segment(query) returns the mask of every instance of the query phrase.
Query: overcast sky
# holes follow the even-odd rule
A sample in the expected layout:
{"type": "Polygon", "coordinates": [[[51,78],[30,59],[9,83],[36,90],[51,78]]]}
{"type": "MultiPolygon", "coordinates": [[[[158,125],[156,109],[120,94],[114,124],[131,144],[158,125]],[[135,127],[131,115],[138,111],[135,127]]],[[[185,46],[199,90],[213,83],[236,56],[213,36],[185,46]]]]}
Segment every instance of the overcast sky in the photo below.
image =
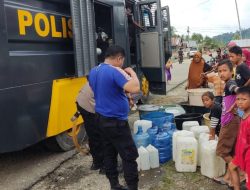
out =
{"type": "MultiPolygon", "coordinates": [[[[229,32],[234,32],[239,29],[238,24],[237,15],[235,5],[235,0],[161,0],[162,6],[169,5],[170,9],[171,21],[171,25],[174,26],[179,34],[187,34],[187,28],[189,25],[191,33],[199,33],[203,34],[203,36],[207,35],[211,37],[222,33],[229,32]]],[[[241,26],[243,28],[250,28],[250,0],[237,0],[239,10],[241,26]]]]}

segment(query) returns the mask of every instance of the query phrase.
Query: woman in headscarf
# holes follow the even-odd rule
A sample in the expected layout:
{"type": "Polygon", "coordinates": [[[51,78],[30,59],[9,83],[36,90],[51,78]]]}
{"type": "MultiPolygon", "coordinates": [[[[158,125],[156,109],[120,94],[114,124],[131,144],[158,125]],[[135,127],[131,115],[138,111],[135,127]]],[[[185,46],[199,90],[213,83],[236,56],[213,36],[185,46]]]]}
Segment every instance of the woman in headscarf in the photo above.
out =
{"type": "Polygon", "coordinates": [[[202,78],[202,74],[207,72],[208,71],[212,70],[212,67],[205,63],[205,61],[202,57],[202,55],[200,52],[196,52],[194,55],[192,62],[189,68],[188,80],[187,89],[194,89],[204,87],[204,83],[205,81],[203,76],[202,78]]]}
{"type": "Polygon", "coordinates": [[[250,51],[247,49],[243,49],[242,51],[243,55],[242,60],[243,58],[243,62],[247,64],[250,69],[250,51]]]}

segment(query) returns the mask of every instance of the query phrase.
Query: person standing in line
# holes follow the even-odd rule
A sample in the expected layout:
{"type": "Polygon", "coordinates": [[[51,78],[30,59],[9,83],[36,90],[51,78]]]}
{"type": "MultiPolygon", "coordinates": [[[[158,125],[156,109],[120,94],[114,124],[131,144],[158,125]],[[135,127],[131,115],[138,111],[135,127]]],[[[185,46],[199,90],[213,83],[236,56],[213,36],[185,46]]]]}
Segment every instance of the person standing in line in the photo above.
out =
{"type": "Polygon", "coordinates": [[[101,136],[100,131],[96,123],[95,112],[95,108],[94,110],[95,104],[94,95],[92,90],[90,87],[88,81],[82,88],[78,94],[76,103],[77,105],[77,109],[80,113],[82,117],[84,120],[84,124],[86,132],[88,136],[89,146],[91,155],[93,159],[93,161],[92,165],[90,169],[93,170],[98,170],[99,168],[101,174],[104,174],[103,162],[104,158],[103,151],[103,142],[101,136]]]}
{"type": "MultiPolygon", "coordinates": [[[[225,86],[222,106],[221,123],[221,127],[217,146],[216,153],[219,156],[228,164],[232,161],[234,154],[234,150],[239,128],[240,119],[235,113],[230,111],[231,107],[235,104],[236,98],[236,94],[238,87],[234,80],[232,80],[233,70],[233,64],[228,60],[224,60],[219,63],[218,68],[218,72],[221,79],[225,82],[225,86]]],[[[218,178],[214,178],[215,181],[222,184],[226,184],[230,185],[231,183],[236,184],[235,180],[235,176],[237,176],[237,172],[228,168],[227,173],[222,177],[218,178]]]]}
{"type": "Polygon", "coordinates": [[[140,84],[136,74],[132,68],[121,69],[123,65],[125,57],[125,50],[119,46],[112,46],[106,50],[105,61],[98,66],[92,69],[89,76],[89,81],[90,85],[93,90],[96,103],[95,109],[97,116],[97,122],[104,140],[104,164],[107,178],[108,178],[112,190],[137,190],[139,180],[136,160],[138,156],[137,149],[133,140],[128,122],[129,104],[128,99],[125,93],[136,93],[140,91],[140,84]],[[127,188],[119,184],[117,166],[117,158],[118,152],[122,160],[124,173],[124,177],[128,187],[127,188]]]}
{"type": "Polygon", "coordinates": [[[243,53],[242,56],[242,60],[250,69],[250,51],[247,49],[243,49],[242,52],[243,53]]]}
{"type": "Polygon", "coordinates": [[[203,60],[202,55],[200,52],[196,52],[194,55],[194,56],[189,68],[188,79],[188,83],[186,89],[193,89],[200,88],[204,86],[204,81],[205,83],[204,77],[202,74],[207,72],[213,69],[212,68],[212,67],[205,63],[204,58],[203,60]]]}
{"type": "Polygon", "coordinates": [[[238,46],[234,46],[229,49],[229,56],[230,60],[236,67],[235,76],[235,80],[237,84],[238,87],[246,86],[250,86],[250,70],[248,66],[244,63],[243,64],[242,57],[242,49],[238,46]]]}
{"type": "MultiPolygon", "coordinates": [[[[250,87],[241,87],[237,92],[237,100],[236,98],[237,106],[240,108],[244,111],[244,114],[240,124],[240,128],[239,133],[237,139],[235,154],[235,155],[232,161],[229,166],[229,167],[237,172],[238,172],[237,181],[239,182],[240,177],[240,173],[238,171],[237,167],[246,172],[247,186],[248,190],[250,190],[250,178],[249,180],[250,174],[250,87]]],[[[235,190],[240,189],[240,184],[238,183],[235,189],[235,190]]]]}

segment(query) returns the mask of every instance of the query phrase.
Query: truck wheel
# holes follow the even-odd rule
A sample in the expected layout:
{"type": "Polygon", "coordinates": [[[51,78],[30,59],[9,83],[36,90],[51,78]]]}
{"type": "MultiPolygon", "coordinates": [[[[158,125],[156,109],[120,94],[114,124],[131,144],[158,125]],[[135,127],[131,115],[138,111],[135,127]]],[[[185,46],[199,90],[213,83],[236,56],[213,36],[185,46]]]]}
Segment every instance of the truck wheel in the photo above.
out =
{"type": "MultiPolygon", "coordinates": [[[[75,146],[73,142],[72,135],[73,137],[72,130],[73,129],[70,129],[56,136],[50,138],[45,141],[45,144],[48,149],[52,151],[62,152],[72,150],[75,146]]],[[[87,136],[84,125],[82,124],[83,125],[78,125],[77,134],[79,144],[83,144],[87,139],[87,136]]]]}

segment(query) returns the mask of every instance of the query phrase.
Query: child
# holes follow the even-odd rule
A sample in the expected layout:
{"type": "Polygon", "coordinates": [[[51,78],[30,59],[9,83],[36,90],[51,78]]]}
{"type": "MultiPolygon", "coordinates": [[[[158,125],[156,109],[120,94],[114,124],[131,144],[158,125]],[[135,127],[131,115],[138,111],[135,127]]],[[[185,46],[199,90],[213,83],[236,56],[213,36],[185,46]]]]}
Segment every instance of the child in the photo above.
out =
{"type": "MultiPolygon", "coordinates": [[[[223,100],[222,105],[221,126],[216,153],[225,160],[225,162],[229,164],[232,160],[234,155],[234,149],[238,133],[239,125],[240,121],[238,116],[234,113],[230,112],[231,108],[234,106],[236,99],[236,92],[238,88],[234,80],[232,80],[233,72],[233,67],[232,63],[228,60],[224,60],[218,64],[218,72],[220,77],[224,82],[225,80],[225,86],[223,100]]],[[[231,178],[230,176],[234,176],[238,173],[234,170],[229,170],[228,168],[226,175],[222,178],[216,178],[215,180],[220,183],[225,184],[225,183],[230,184],[231,178]]]]}
{"type": "Polygon", "coordinates": [[[210,72],[212,73],[205,74],[204,79],[205,77],[205,81],[206,79],[208,83],[209,82],[213,84],[215,96],[215,99],[214,99],[216,103],[221,105],[222,101],[222,96],[224,92],[225,82],[219,77],[218,72],[210,72]]]}
{"type": "Polygon", "coordinates": [[[215,133],[218,137],[219,136],[220,126],[220,122],[221,114],[222,110],[220,105],[214,102],[215,98],[215,97],[212,92],[208,92],[210,91],[206,92],[202,95],[202,100],[205,107],[210,109],[210,115],[209,117],[211,121],[211,125],[210,130],[209,140],[214,140],[215,138],[215,133]]]}
{"type": "MultiPolygon", "coordinates": [[[[244,113],[244,114],[240,124],[240,128],[238,136],[236,145],[236,149],[234,158],[230,164],[230,168],[234,169],[237,172],[236,166],[237,167],[246,172],[247,184],[247,186],[248,190],[250,190],[250,183],[249,179],[250,175],[250,87],[243,87],[238,90],[237,94],[237,98],[236,102],[238,107],[245,112],[244,113]]],[[[235,187],[236,190],[239,189],[239,174],[236,178],[236,183],[237,183],[235,187]]]]}

